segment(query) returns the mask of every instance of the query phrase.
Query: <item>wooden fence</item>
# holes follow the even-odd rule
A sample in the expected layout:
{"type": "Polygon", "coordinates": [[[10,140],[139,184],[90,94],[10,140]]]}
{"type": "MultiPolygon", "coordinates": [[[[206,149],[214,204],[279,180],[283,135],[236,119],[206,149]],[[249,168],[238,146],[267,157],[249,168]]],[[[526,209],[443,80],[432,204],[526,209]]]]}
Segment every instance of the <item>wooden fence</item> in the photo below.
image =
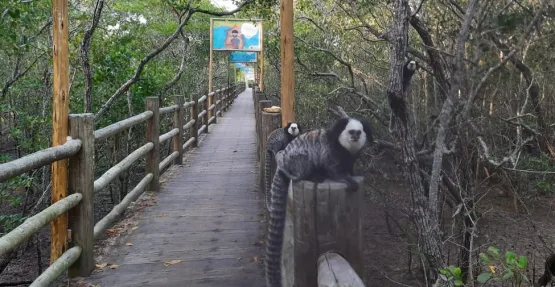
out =
{"type": "MultiPolygon", "coordinates": [[[[284,238],[282,254],[282,276],[285,286],[307,287],[311,286],[326,287],[348,286],[355,287],[364,287],[364,282],[357,274],[364,274],[362,244],[362,207],[364,186],[362,177],[355,178],[361,187],[359,192],[347,192],[345,184],[329,181],[318,184],[308,181],[292,182],[288,192],[284,238]]],[[[271,105],[271,101],[265,99],[264,95],[255,86],[252,93],[255,109],[257,140],[257,152],[260,165],[260,175],[264,175],[266,142],[268,135],[282,124],[280,114],[263,112],[263,109],[271,105]]],[[[264,176],[260,176],[260,191],[265,192],[264,176]]],[[[272,177],[275,172],[275,161],[270,164],[272,177]]],[[[270,213],[266,210],[267,219],[270,213]]]]}
{"type": "Polygon", "coordinates": [[[239,93],[244,90],[244,84],[234,84],[204,96],[196,101],[185,102],[184,96],[174,96],[174,105],[159,108],[159,97],[150,97],[146,99],[146,111],[139,114],[95,131],[93,114],[74,114],[69,116],[71,138],[64,145],[48,148],[7,163],[0,164],[0,182],[63,159],[69,159],[68,196],[50,206],[39,213],[27,219],[12,231],[0,238],[0,257],[12,251],[42,228],[61,215],[68,213],[69,232],[68,239],[70,247],[37,278],[30,286],[47,286],[67,270],[70,277],[87,276],[94,270],[93,245],[95,240],[123,214],[126,208],[146,190],[157,191],[159,187],[159,176],[172,164],[182,164],[183,153],[187,148],[197,146],[199,135],[208,132],[208,126],[217,122],[217,117],[227,110],[239,93]],[[134,151],[95,180],[94,175],[94,143],[107,138],[146,121],[146,143],[134,151]],[[93,195],[109,185],[119,175],[143,157],[146,157],[146,174],[134,188],[103,218],[94,225],[93,195]],[[163,134],[159,134],[159,116],[173,113],[173,129],[163,134]],[[173,152],[164,159],[160,159],[160,144],[172,140],[173,152]],[[188,120],[185,124],[185,109],[190,109],[188,120]],[[208,107],[208,102],[215,103],[208,107]]]}

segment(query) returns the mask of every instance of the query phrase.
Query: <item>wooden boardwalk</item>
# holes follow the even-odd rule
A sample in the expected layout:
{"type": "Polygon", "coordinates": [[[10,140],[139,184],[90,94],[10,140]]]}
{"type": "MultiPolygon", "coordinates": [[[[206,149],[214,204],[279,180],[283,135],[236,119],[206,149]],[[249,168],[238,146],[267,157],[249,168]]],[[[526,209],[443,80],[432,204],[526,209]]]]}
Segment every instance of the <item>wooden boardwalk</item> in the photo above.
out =
{"type": "Polygon", "coordinates": [[[218,118],[218,122],[195,150],[189,154],[185,165],[178,167],[168,181],[163,184],[157,198],[158,204],[146,209],[138,224],[139,228],[131,233],[125,240],[134,246],[126,246],[123,242],[108,259],[108,263],[120,265],[115,269],[106,268],[101,271],[95,271],[87,281],[102,287],[115,286],[213,286],[264,287],[263,265],[259,259],[263,257],[263,248],[259,243],[263,237],[262,214],[262,197],[256,190],[257,163],[256,158],[254,109],[250,89],[241,94],[223,118],[218,118]],[[165,267],[164,262],[181,259],[180,263],[165,267]]]}

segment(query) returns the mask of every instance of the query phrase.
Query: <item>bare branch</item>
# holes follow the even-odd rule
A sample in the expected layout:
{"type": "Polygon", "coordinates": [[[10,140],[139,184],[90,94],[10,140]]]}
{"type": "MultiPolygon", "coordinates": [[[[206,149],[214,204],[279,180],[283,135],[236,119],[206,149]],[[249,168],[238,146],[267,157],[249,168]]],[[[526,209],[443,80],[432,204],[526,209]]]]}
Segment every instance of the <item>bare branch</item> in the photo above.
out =
{"type": "Polygon", "coordinates": [[[104,0],[97,0],[94,11],[92,23],[88,30],[85,32],[83,40],[81,44],[81,59],[83,67],[83,71],[85,78],[85,86],[84,103],[85,107],[84,112],[88,113],[92,112],[92,74],[91,67],[89,61],[88,55],[90,43],[95,30],[98,25],[104,5],[104,0]]]}

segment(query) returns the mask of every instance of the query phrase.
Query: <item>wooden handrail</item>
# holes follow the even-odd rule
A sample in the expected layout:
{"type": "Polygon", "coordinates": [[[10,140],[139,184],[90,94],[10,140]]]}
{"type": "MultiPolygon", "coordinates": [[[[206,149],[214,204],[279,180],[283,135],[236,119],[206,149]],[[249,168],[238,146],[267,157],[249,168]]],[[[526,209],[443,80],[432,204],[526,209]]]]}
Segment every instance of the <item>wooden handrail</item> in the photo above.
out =
{"type": "Polygon", "coordinates": [[[117,164],[104,173],[101,177],[94,181],[94,191],[97,192],[104,188],[122,172],[126,170],[135,162],[139,159],[143,157],[154,148],[154,143],[146,143],[146,144],[137,149],[131,153],[125,158],[117,164]]]}
{"type": "Polygon", "coordinates": [[[181,164],[181,157],[185,148],[198,146],[198,134],[208,133],[208,126],[212,123],[216,123],[217,119],[233,101],[241,89],[238,85],[234,84],[217,90],[196,100],[185,102],[183,96],[175,96],[175,103],[167,107],[158,107],[159,99],[155,97],[147,97],[147,111],[94,131],[93,127],[94,123],[92,114],[82,114],[70,115],[70,134],[73,138],[62,145],[45,149],[7,163],[0,164],[0,182],[62,159],[70,158],[70,177],[68,188],[70,195],[55,203],[27,220],[7,234],[0,238],[0,257],[13,250],[39,230],[55,219],[71,210],[72,214],[70,223],[72,243],[74,246],[70,248],[36,279],[30,286],[47,286],[58,278],[64,271],[69,270],[69,277],[87,276],[94,268],[92,243],[146,190],[156,190],[159,184],[158,179],[159,174],[173,163],[181,164]],[[147,122],[147,143],[140,147],[102,174],[98,179],[94,180],[94,142],[108,138],[143,122],[147,122]],[[147,157],[147,174],[108,214],[92,227],[93,221],[93,192],[101,190],[143,156],[147,157]],[[159,115],[173,113],[173,128],[165,134],[159,135],[159,115]],[[159,145],[169,139],[173,140],[173,152],[163,160],[159,160],[159,145]],[[186,108],[190,109],[187,123],[184,122],[186,108]],[[187,130],[189,135],[185,143],[183,137],[187,130]],[[209,112],[214,114],[208,119],[209,112]],[[209,107],[208,98],[212,102],[209,107]]]}
{"type": "Polygon", "coordinates": [[[105,216],[95,224],[94,229],[94,239],[96,239],[121,215],[133,201],[135,201],[144,191],[147,185],[149,184],[153,177],[152,174],[149,173],[136,185],[134,189],[125,196],[118,205],[114,206],[114,208],[105,216]]]}
{"type": "Polygon", "coordinates": [[[177,105],[171,105],[171,106],[160,108],[159,111],[160,115],[162,115],[173,112],[177,111],[179,108],[179,106],[177,105]]]}
{"type": "Polygon", "coordinates": [[[203,131],[204,133],[207,127],[208,126],[204,125],[200,128],[199,127],[198,133],[199,135],[203,133],[203,131]]]}
{"type": "Polygon", "coordinates": [[[94,133],[95,141],[104,139],[110,136],[118,133],[124,130],[140,123],[144,122],[153,116],[153,111],[146,111],[142,113],[123,120],[97,130],[94,133]]]}
{"type": "Polygon", "coordinates": [[[189,129],[195,124],[196,120],[194,119],[191,120],[184,125],[183,128],[184,131],[189,129]]]}
{"type": "Polygon", "coordinates": [[[74,246],[66,251],[51,265],[41,274],[37,277],[29,287],[46,287],[55,281],[65,271],[75,262],[78,260],[82,253],[82,248],[78,246],[74,246]]]}
{"type": "Polygon", "coordinates": [[[48,224],[53,220],[77,205],[82,200],[82,195],[77,193],[68,196],[58,201],[37,214],[25,220],[24,222],[7,234],[0,238],[0,256],[3,256],[14,249],[27,239],[28,239],[36,232],[48,224]]]}
{"type": "Polygon", "coordinates": [[[26,172],[52,163],[58,160],[68,158],[76,154],[81,147],[82,142],[77,139],[66,141],[68,142],[62,145],[48,148],[28,155],[6,163],[0,164],[0,182],[22,174],[26,172]]]}
{"type": "Polygon", "coordinates": [[[179,156],[179,152],[175,151],[163,160],[160,162],[159,166],[159,170],[162,171],[166,169],[172,162],[174,160],[179,156]]]}
{"type": "Polygon", "coordinates": [[[162,143],[166,141],[179,134],[179,129],[177,128],[175,128],[164,134],[159,136],[159,142],[162,143]]]}

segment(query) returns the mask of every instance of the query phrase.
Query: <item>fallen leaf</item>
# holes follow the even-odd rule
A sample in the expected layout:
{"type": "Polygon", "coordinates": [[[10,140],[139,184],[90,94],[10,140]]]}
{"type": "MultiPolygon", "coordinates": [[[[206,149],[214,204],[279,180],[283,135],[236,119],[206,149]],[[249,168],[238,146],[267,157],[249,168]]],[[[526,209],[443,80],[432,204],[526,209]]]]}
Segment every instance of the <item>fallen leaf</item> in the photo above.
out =
{"type": "Polygon", "coordinates": [[[133,231],[138,229],[140,227],[136,226],[133,226],[131,230],[133,231]]]}
{"type": "Polygon", "coordinates": [[[256,256],[253,257],[254,262],[257,262],[258,264],[258,257],[256,256]]]}
{"type": "Polygon", "coordinates": [[[125,246],[133,246],[133,244],[129,242],[125,244],[127,245],[125,246]]]}
{"type": "Polygon", "coordinates": [[[238,257],[237,260],[241,260],[242,258],[243,257],[238,257]]]}
{"type": "Polygon", "coordinates": [[[172,261],[168,261],[164,262],[164,266],[167,267],[167,266],[177,264],[181,262],[183,260],[170,260],[172,261]]]}
{"type": "Polygon", "coordinates": [[[159,217],[168,217],[168,215],[166,214],[163,214],[159,215],[159,217]]]}
{"type": "Polygon", "coordinates": [[[95,266],[100,269],[104,269],[107,265],[107,263],[102,263],[100,264],[96,264],[95,266]]]}
{"type": "Polygon", "coordinates": [[[113,236],[118,235],[120,230],[115,228],[111,229],[107,229],[106,231],[108,235],[109,236],[113,236]]]}
{"type": "Polygon", "coordinates": [[[110,269],[115,269],[119,267],[120,266],[116,264],[112,264],[111,266],[110,264],[110,269]]]}

